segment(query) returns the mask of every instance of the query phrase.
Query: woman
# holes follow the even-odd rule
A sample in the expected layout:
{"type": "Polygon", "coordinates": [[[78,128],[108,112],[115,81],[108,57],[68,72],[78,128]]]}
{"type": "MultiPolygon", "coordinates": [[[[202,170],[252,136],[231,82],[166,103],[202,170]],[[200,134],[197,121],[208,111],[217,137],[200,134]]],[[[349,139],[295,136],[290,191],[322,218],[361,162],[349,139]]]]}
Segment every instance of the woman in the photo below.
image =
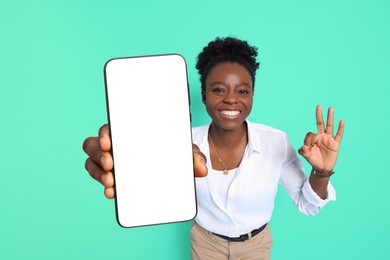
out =
{"type": "MultiPolygon", "coordinates": [[[[278,182],[284,187],[300,211],[308,215],[316,215],[327,202],[335,199],[335,192],[329,181],[335,165],[344,128],[344,122],[340,121],[337,133],[333,138],[333,109],[329,107],[326,127],[323,120],[321,105],[316,108],[316,117],[318,133],[307,133],[299,153],[313,166],[309,178],[306,177],[302,164],[289,142],[284,132],[264,125],[252,123],[246,120],[252,109],[255,77],[259,65],[256,61],[257,49],[244,41],[229,37],[216,39],[208,44],[199,55],[196,67],[199,71],[202,88],[202,100],[212,120],[211,124],[193,128],[194,156],[194,172],[196,177],[198,212],[191,230],[191,254],[193,259],[269,259],[272,240],[268,223],[272,214],[278,182]]],[[[113,187],[114,181],[112,173],[113,161],[110,153],[111,143],[106,125],[99,130],[99,137],[88,137],[84,143],[84,150],[89,156],[86,162],[86,168],[90,175],[104,185],[106,197],[111,198],[115,196],[113,187]]]]}

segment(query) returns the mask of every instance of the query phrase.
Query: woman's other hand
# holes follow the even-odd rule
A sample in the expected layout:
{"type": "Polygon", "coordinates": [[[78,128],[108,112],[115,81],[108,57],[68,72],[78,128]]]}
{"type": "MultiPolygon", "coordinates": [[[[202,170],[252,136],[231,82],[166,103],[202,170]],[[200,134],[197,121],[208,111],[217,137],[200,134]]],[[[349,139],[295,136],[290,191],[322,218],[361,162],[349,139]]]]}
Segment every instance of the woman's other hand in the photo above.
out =
{"type": "Polygon", "coordinates": [[[89,174],[93,178],[99,182],[104,186],[104,194],[107,198],[111,199],[115,197],[114,184],[114,177],[112,172],[113,168],[113,160],[111,152],[111,141],[108,124],[104,124],[99,130],[98,137],[90,137],[85,140],[83,144],[83,149],[89,157],[87,159],[85,163],[85,167],[89,174]]]}

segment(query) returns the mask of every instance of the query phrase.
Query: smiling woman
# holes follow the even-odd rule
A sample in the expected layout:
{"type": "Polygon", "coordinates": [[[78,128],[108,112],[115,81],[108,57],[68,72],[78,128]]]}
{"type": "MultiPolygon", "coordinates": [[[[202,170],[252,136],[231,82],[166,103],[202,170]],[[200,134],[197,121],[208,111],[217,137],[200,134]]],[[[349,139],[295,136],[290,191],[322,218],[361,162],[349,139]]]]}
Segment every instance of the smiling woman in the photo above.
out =
{"type": "Polygon", "coordinates": [[[260,64],[256,62],[257,49],[246,42],[235,38],[218,38],[208,44],[198,56],[197,68],[201,76],[202,90],[202,100],[212,120],[211,124],[195,128],[193,132],[193,141],[203,153],[207,160],[208,175],[204,178],[198,178],[196,184],[198,203],[198,213],[191,231],[191,254],[193,259],[270,259],[272,237],[268,223],[272,215],[278,182],[284,187],[300,211],[308,215],[316,215],[328,201],[335,199],[335,192],[329,180],[335,161],[344,126],[342,121],[336,138],[332,137],[333,109],[329,110],[327,135],[324,135],[321,107],[317,107],[317,124],[319,128],[319,135],[309,134],[305,139],[305,144],[300,151],[321,174],[313,172],[308,181],[301,162],[291,146],[285,133],[279,130],[264,125],[251,123],[247,119],[252,109],[255,77],[255,73],[260,64]],[[326,167],[318,161],[329,163],[326,167]],[[318,159],[314,164],[314,158],[318,159]]]}
{"type": "MultiPolygon", "coordinates": [[[[245,41],[230,37],[216,39],[208,44],[199,55],[197,65],[202,86],[202,100],[211,119],[211,123],[193,129],[194,171],[196,177],[196,188],[198,212],[191,230],[191,255],[193,259],[270,259],[272,239],[269,223],[272,215],[277,188],[279,183],[287,192],[299,210],[306,215],[315,215],[330,201],[335,199],[335,192],[329,181],[335,165],[344,128],[344,121],[340,122],[336,136],[333,136],[333,109],[329,108],[327,123],[323,120],[321,107],[317,106],[316,115],[318,134],[310,133],[305,136],[304,144],[298,152],[314,167],[308,179],[305,173],[303,165],[298,158],[285,133],[274,128],[260,124],[249,122],[247,118],[252,109],[255,75],[259,64],[256,60],[257,48],[251,46],[245,41]]],[[[111,140],[107,126],[103,126],[99,132],[99,137],[88,137],[84,143],[84,150],[89,156],[86,162],[86,168],[92,177],[101,182],[105,187],[105,195],[110,198],[114,197],[114,182],[112,172],[111,140]]]]}

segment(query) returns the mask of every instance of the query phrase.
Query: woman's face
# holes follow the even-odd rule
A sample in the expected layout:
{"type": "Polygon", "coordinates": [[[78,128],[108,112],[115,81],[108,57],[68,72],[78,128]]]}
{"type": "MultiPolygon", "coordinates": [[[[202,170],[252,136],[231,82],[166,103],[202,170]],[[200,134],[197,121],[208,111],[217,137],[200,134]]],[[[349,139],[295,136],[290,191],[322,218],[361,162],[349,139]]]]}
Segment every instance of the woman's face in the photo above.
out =
{"type": "Polygon", "coordinates": [[[252,108],[253,98],[253,84],[251,76],[245,67],[237,63],[225,62],[217,65],[211,70],[206,79],[206,85],[205,92],[202,93],[203,102],[206,106],[206,110],[212,119],[214,124],[225,130],[234,130],[239,128],[248,116],[252,108]]]}

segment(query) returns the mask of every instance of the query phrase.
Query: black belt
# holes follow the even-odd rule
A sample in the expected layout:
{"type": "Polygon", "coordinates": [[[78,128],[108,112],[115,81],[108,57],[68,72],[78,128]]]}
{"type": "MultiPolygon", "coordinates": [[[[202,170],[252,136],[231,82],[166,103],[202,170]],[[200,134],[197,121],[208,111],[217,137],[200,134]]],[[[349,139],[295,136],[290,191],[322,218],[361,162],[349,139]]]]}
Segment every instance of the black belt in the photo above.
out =
{"type": "MultiPolygon", "coordinates": [[[[230,242],[243,242],[249,239],[249,234],[245,234],[241,235],[238,237],[230,237],[214,233],[213,234],[222,238],[230,242]]],[[[267,225],[267,223],[265,224],[259,228],[254,230],[250,232],[251,236],[252,237],[253,237],[260,233],[267,225]]]]}

